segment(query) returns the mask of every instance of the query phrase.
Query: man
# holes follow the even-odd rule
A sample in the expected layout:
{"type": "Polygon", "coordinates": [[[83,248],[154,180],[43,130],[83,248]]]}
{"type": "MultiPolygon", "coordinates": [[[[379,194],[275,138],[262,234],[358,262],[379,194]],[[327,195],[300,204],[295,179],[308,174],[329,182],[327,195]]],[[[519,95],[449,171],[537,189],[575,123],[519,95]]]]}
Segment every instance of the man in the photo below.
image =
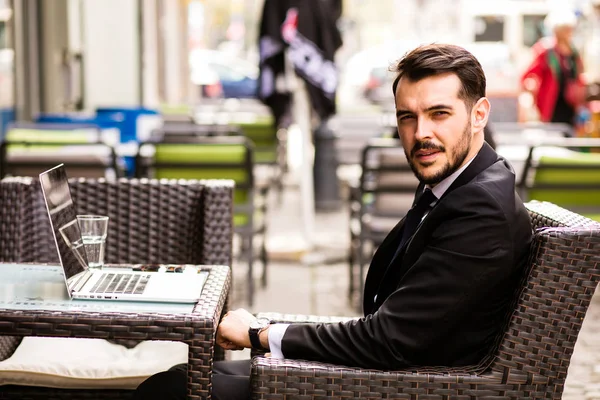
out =
{"type": "MultiPolygon", "coordinates": [[[[375,253],[366,280],[364,295],[364,318],[341,324],[277,324],[260,326],[252,315],[244,310],[230,311],[221,321],[217,334],[217,343],[227,349],[238,349],[254,346],[270,351],[272,356],[320,361],[359,367],[393,370],[413,366],[441,365],[454,366],[476,364],[490,351],[506,320],[510,304],[525,266],[532,236],[532,229],[527,212],[515,192],[515,177],[511,167],[484,142],[484,132],[490,109],[489,101],[485,97],[485,77],[481,66],[471,53],[457,46],[435,44],[417,48],[405,56],[396,66],[398,76],[393,85],[395,96],[398,132],[411,167],[421,184],[417,190],[415,206],[391,232],[375,253]]],[[[249,398],[248,362],[224,363],[215,366],[213,397],[219,399],[249,398]]],[[[158,387],[165,387],[168,380],[179,385],[183,397],[186,377],[171,372],[155,376],[142,385],[138,393],[151,393],[158,387]]]]}

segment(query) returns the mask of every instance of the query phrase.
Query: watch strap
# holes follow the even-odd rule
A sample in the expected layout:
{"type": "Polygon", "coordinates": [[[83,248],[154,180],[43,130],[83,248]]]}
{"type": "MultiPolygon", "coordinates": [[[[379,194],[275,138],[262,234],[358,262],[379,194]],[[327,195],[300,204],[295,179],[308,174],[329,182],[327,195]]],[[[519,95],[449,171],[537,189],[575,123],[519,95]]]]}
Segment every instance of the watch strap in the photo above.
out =
{"type": "Polygon", "coordinates": [[[250,329],[249,332],[249,337],[252,348],[258,350],[264,351],[268,351],[268,349],[264,348],[261,343],[260,340],[260,332],[261,332],[266,328],[261,328],[259,329],[250,329]]]}

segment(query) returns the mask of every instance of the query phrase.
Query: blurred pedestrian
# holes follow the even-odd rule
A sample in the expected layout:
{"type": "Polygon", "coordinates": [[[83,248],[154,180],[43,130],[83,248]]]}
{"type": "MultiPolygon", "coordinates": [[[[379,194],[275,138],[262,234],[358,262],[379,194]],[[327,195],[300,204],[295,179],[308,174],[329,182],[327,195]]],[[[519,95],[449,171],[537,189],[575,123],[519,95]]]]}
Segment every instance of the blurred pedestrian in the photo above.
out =
{"type": "Polygon", "coordinates": [[[544,22],[547,29],[553,35],[540,39],[532,48],[534,58],[521,77],[521,82],[524,89],[532,93],[542,121],[547,122],[567,123],[574,126],[577,108],[583,104],[585,93],[585,84],[583,78],[583,65],[582,60],[572,41],[573,35],[577,22],[577,17],[572,11],[563,9],[550,12],[544,22]]]}

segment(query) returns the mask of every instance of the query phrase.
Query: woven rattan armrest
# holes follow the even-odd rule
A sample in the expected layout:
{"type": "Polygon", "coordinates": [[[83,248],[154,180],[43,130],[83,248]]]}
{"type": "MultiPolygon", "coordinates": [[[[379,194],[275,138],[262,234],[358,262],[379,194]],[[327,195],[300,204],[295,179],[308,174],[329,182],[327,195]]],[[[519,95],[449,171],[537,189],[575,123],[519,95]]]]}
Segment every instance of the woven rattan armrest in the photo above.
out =
{"type": "MultiPolygon", "coordinates": [[[[420,395],[426,396],[434,391],[439,394],[441,400],[445,393],[450,394],[459,391],[466,393],[470,391],[475,399],[485,395],[495,398],[504,394],[507,386],[501,386],[503,375],[493,372],[487,372],[481,375],[470,374],[468,369],[430,368],[417,371],[384,371],[345,367],[332,364],[299,360],[277,359],[265,357],[254,357],[252,361],[252,398],[273,400],[291,398],[334,398],[338,399],[355,398],[379,398],[385,393],[398,396],[400,393],[405,396],[397,398],[416,398],[420,395]],[[367,396],[370,392],[374,397],[367,396]]],[[[525,377],[511,376],[508,383],[518,385],[527,382],[525,377]]],[[[516,392],[518,398],[528,398],[525,394],[520,395],[516,392]]]]}

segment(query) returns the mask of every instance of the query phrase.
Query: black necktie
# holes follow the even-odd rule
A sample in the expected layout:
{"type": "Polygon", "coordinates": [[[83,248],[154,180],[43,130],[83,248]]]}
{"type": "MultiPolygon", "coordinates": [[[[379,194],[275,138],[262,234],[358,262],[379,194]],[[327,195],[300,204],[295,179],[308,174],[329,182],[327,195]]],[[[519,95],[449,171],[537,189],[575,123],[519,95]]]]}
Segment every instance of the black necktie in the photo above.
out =
{"type": "Polygon", "coordinates": [[[430,189],[426,189],[417,200],[416,204],[407,212],[406,218],[403,227],[402,239],[401,240],[397,250],[392,260],[393,261],[409,239],[410,239],[417,229],[425,213],[429,208],[432,202],[436,200],[437,198],[430,189]]]}
{"type": "Polygon", "coordinates": [[[391,266],[401,252],[407,241],[410,239],[417,229],[425,213],[429,208],[432,202],[436,200],[437,198],[430,189],[426,189],[417,200],[415,205],[407,212],[404,224],[402,230],[402,237],[394,256],[391,260],[381,281],[374,300],[374,311],[389,296],[394,289],[396,282],[387,275],[397,270],[391,266]],[[377,298],[381,299],[381,303],[377,303],[377,298]]]}

